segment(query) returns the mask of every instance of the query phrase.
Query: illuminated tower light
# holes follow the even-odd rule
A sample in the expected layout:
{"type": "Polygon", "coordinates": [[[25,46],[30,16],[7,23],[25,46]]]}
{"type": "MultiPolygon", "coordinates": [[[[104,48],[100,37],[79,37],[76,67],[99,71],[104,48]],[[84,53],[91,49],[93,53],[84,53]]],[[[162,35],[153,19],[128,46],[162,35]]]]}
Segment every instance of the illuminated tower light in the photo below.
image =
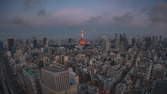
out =
{"type": "Polygon", "coordinates": [[[84,31],[82,30],[80,35],[80,39],[79,43],[80,45],[84,45],[88,43],[84,40],[84,31]]]}
{"type": "Polygon", "coordinates": [[[81,34],[81,40],[85,39],[84,38],[84,31],[82,29],[81,34]]]}

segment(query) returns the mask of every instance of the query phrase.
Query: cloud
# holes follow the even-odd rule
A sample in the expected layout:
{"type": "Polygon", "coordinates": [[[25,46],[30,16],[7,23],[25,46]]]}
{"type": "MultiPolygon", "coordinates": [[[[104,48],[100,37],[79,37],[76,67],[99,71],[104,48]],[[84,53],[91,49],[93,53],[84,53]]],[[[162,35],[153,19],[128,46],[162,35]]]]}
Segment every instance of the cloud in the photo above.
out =
{"type": "Polygon", "coordinates": [[[22,25],[20,24],[25,24],[25,22],[22,18],[18,17],[14,17],[12,21],[13,24],[22,25]]]}
{"type": "Polygon", "coordinates": [[[1,17],[0,27],[3,28],[31,28],[32,26],[32,24],[28,21],[21,17],[17,16],[15,17],[11,17],[13,18],[7,17],[5,18],[4,16],[3,20],[1,17]]]}
{"type": "Polygon", "coordinates": [[[39,6],[41,4],[41,0],[24,0],[24,9],[27,9],[25,10],[35,8],[39,6]]]}
{"type": "Polygon", "coordinates": [[[90,27],[93,26],[99,26],[103,27],[115,25],[121,26],[136,27],[146,27],[148,23],[146,15],[142,14],[141,14],[138,12],[130,11],[126,11],[128,10],[121,12],[106,12],[99,15],[93,14],[93,12],[84,9],[80,9],[76,8],[77,9],[65,9],[57,11],[49,16],[48,19],[41,21],[40,23],[44,25],[55,26],[77,26],[75,27],[80,26],[90,27]]]}
{"type": "Polygon", "coordinates": [[[88,25],[91,24],[89,25],[96,24],[110,24],[111,21],[113,16],[112,13],[109,13],[107,12],[100,15],[94,16],[93,16],[88,20],[86,24],[88,25]]]}
{"type": "Polygon", "coordinates": [[[80,25],[84,23],[91,17],[92,17],[93,13],[92,13],[89,11],[85,9],[76,8],[73,8],[69,9],[64,9],[57,11],[49,16],[45,23],[50,25],[53,24],[51,25],[56,25],[61,26],[59,25],[66,26],[72,26],[76,25],[76,26],[80,25]]]}
{"type": "Polygon", "coordinates": [[[19,27],[24,28],[30,28],[34,25],[27,20],[22,17],[17,16],[13,18],[12,17],[10,25],[17,27],[18,27],[21,28],[19,27]]]}
{"type": "Polygon", "coordinates": [[[126,24],[134,20],[134,15],[131,14],[133,13],[128,12],[120,16],[117,16],[113,17],[113,22],[117,24],[126,24]]]}
{"type": "Polygon", "coordinates": [[[149,10],[148,14],[149,16],[149,20],[151,23],[151,25],[161,27],[162,28],[163,27],[167,27],[167,3],[162,3],[164,4],[160,3],[162,4],[158,4],[149,10]]]}
{"type": "MultiPolygon", "coordinates": [[[[133,23],[137,24],[136,19],[140,18],[137,16],[139,16],[138,14],[134,12],[125,11],[121,13],[114,13],[116,12],[112,13],[105,13],[99,16],[91,17],[87,23],[88,24],[95,24],[106,25],[108,24],[115,25],[113,24],[118,25],[124,25],[128,26],[133,23]]],[[[141,17],[140,20],[142,19],[141,17]]]]}
{"type": "Polygon", "coordinates": [[[38,11],[37,14],[39,16],[46,16],[47,14],[46,10],[44,9],[42,9],[38,11]]]}

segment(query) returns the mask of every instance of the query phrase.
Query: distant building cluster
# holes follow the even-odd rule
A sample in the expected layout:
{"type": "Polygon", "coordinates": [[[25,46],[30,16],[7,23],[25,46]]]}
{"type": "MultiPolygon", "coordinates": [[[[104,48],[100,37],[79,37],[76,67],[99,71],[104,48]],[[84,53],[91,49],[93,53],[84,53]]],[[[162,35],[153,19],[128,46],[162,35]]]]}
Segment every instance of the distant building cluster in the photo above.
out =
{"type": "Polygon", "coordinates": [[[11,38],[5,41],[0,41],[0,50],[4,51],[6,57],[14,73],[17,77],[17,81],[24,91],[28,94],[166,94],[167,80],[167,38],[163,38],[160,36],[149,36],[141,38],[128,38],[126,34],[117,34],[112,38],[104,36],[96,40],[89,41],[84,38],[84,34],[82,31],[80,40],[73,39],[59,40],[50,40],[46,38],[40,39],[35,38],[22,40],[11,38]]]}

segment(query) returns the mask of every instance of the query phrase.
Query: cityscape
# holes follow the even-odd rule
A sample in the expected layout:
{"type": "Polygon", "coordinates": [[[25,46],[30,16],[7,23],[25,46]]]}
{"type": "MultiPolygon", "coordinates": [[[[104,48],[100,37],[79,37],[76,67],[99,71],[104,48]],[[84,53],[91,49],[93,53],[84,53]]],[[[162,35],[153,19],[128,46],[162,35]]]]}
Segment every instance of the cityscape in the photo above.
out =
{"type": "Polygon", "coordinates": [[[85,2],[78,0],[47,1],[43,0],[16,0],[15,2],[11,0],[2,0],[0,3],[0,23],[0,94],[166,94],[167,90],[167,20],[167,4],[166,0],[146,0],[148,1],[140,0],[127,0],[126,2],[122,0],[85,0],[85,2]]]}

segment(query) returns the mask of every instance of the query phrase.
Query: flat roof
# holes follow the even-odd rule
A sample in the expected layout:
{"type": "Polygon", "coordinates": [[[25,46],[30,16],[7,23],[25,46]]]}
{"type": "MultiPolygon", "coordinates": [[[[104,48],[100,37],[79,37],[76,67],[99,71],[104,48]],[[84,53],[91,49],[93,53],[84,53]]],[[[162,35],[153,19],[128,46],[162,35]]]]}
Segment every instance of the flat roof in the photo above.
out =
{"type": "Polygon", "coordinates": [[[49,71],[56,72],[60,72],[65,71],[67,70],[63,67],[65,66],[57,65],[53,65],[55,66],[50,66],[43,69],[45,69],[49,71]]]}
{"type": "Polygon", "coordinates": [[[157,80],[154,86],[151,94],[167,94],[167,80],[159,80],[158,82],[157,80]]]}

